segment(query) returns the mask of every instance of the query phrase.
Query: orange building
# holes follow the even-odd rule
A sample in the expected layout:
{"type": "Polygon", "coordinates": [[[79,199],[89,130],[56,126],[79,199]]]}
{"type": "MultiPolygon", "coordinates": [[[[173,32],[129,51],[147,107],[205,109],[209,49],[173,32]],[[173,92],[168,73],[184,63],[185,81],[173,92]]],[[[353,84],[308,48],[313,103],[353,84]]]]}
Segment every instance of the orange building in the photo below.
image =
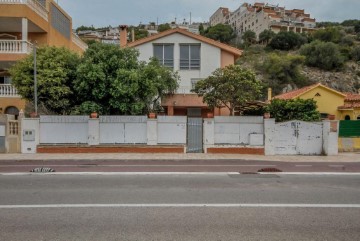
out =
{"type": "Polygon", "coordinates": [[[87,46],[81,39],[72,32],[72,18],[53,0],[0,0],[0,114],[13,114],[17,115],[20,110],[25,108],[25,101],[17,94],[17,90],[11,84],[11,77],[7,70],[17,61],[25,57],[33,51],[33,44],[36,42],[38,46],[48,45],[53,46],[65,47],[76,52],[80,53],[84,52],[87,46]]]}

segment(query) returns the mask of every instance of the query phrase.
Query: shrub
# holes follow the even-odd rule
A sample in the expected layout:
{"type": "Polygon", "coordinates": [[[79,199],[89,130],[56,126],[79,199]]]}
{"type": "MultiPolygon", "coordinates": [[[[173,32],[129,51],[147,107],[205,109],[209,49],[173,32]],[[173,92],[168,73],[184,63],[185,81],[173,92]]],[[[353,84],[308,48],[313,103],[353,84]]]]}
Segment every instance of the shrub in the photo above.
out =
{"type": "Polygon", "coordinates": [[[290,84],[294,84],[299,87],[301,87],[308,84],[306,78],[302,75],[300,71],[300,67],[304,61],[304,56],[294,55],[280,55],[273,53],[268,56],[260,68],[264,71],[269,83],[269,87],[273,89],[275,93],[279,93],[281,89],[285,85],[290,84]]]}
{"type": "Polygon", "coordinates": [[[330,42],[326,43],[318,41],[313,42],[305,45],[300,48],[300,53],[305,56],[305,63],[309,66],[317,67],[321,69],[328,70],[340,69],[344,64],[344,58],[341,54],[339,48],[336,44],[330,42]]]}
{"type": "Polygon", "coordinates": [[[266,108],[267,110],[276,121],[277,122],[281,122],[293,120],[312,121],[320,121],[320,114],[317,110],[316,100],[310,99],[306,99],[306,100],[297,98],[299,99],[282,100],[284,99],[273,99],[270,104],[266,108]]]}
{"type": "Polygon", "coordinates": [[[307,43],[307,38],[299,34],[292,32],[280,32],[274,37],[272,39],[268,45],[269,46],[273,49],[284,50],[286,51],[291,50],[297,48],[306,43],[307,43]]]}
{"type": "Polygon", "coordinates": [[[313,36],[315,40],[319,40],[324,42],[328,42],[339,43],[345,34],[343,31],[341,31],[339,27],[328,27],[328,28],[317,30],[313,35],[313,36]]]}

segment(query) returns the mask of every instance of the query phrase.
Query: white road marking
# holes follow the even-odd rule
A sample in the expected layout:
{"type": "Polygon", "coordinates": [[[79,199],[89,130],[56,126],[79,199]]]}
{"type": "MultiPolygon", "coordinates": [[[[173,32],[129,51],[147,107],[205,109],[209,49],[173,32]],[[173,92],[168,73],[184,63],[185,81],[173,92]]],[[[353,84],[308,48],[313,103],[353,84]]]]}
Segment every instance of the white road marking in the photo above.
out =
{"type": "MultiPolygon", "coordinates": [[[[13,176],[40,175],[38,176],[45,175],[91,175],[111,175],[115,176],[128,175],[245,175],[247,174],[242,174],[238,172],[63,172],[41,173],[21,172],[7,173],[3,172],[2,174],[0,171],[0,176],[13,176]]],[[[329,175],[350,176],[356,176],[360,175],[360,172],[356,172],[352,173],[348,172],[262,172],[258,175],[267,175],[271,174],[276,175],[329,175]]]]}
{"type": "Polygon", "coordinates": [[[295,165],[295,167],[312,167],[314,165],[295,165]]]}
{"type": "Polygon", "coordinates": [[[179,204],[173,203],[175,204],[54,204],[32,205],[0,205],[0,209],[10,209],[33,208],[156,208],[179,207],[187,208],[200,207],[227,208],[255,208],[259,207],[272,208],[360,208],[360,204],[289,204],[283,203],[285,204],[250,203],[228,204],[213,204],[209,203],[197,204],[179,204]]]}
{"type": "Polygon", "coordinates": [[[329,167],[344,167],[344,165],[329,165],[329,167]]]}
{"type": "Polygon", "coordinates": [[[73,165],[75,164],[69,165],[55,165],[51,164],[49,165],[42,163],[44,164],[32,165],[34,164],[28,165],[0,165],[0,168],[5,167],[37,167],[41,166],[52,167],[276,167],[276,165],[225,165],[221,164],[217,165],[180,165],[182,164],[176,165],[126,165],[115,165],[117,164],[111,165],[99,165],[93,164],[95,165],[89,164],[83,164],[73,165]]]}

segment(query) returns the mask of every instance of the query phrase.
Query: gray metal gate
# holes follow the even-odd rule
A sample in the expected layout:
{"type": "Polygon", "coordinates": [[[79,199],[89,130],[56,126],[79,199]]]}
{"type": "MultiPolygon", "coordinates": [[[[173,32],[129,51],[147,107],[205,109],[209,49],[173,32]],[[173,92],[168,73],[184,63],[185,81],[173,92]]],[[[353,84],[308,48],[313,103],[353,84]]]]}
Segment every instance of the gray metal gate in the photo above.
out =
{"type": "Polygon", "coordinates": [[[187,153],[202,153],[203,151],[203,119],[201,118],[195,118],[189,117],[187,123],[187,153]]]}

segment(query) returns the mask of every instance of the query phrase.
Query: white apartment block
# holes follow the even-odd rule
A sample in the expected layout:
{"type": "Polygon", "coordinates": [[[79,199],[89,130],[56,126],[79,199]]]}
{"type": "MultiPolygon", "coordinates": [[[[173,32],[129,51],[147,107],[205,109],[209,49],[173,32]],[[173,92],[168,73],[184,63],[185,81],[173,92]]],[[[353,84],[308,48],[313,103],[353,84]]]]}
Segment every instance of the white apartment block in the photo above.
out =
{"type": "Polygon", "coordinates": [[[258,37],[261,32],[267,29],[269,29],[277,33],[281,31],[291,31],[299,33],[314,31],[316,24],[315,19],[310,17],[310,14],[306,14],[303,9],[297,9],[287,10],[283,7],[279,7],[278,5],[274,5],[262,3],[256,3],[252,5],[244,2],[239,8],[232,12],[228,11],[220,11],[226,8],[220,8],[214,13],[210,19],[211,27],[219,23],[228,24],[232,27],[238,36],[241,36],[243,32],[250,30],[255,32],[258,37]],[[222,18],[221,17],[221,13],[226,13],[222,18]]]}

